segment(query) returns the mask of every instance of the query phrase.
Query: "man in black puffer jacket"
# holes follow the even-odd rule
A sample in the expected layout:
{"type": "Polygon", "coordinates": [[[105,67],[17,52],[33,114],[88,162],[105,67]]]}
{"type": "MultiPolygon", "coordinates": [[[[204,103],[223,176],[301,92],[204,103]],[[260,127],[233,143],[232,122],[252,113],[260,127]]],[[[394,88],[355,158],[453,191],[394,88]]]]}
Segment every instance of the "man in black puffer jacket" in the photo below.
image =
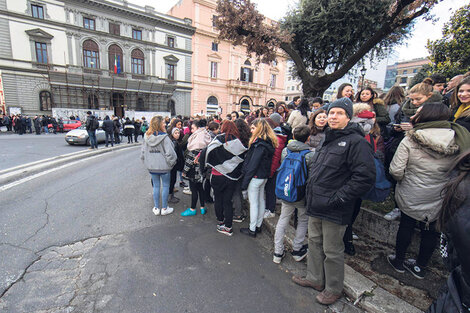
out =
{"type": "Polygon", "coordinates": [[[114,144],[114,122],[110,119],[108,115],[106,115],[103,122],[102,127],[102,128],[105,132],[105,147],[108,147],[109,142],[113,148],[114,144]]]}
{"type": "Polygon", "coordinates": [[[340,98],[329,105],[328,118],[329,129],[327,127],[324,143],[309,165],[309,174],[306,192],[307,204],[309,246],[306,277],[293,276],[293,281],[302,286],[311,287],[322,292],[316,296],[318,302],[327,305],[332,304],[341,297],[344,278],[344,249],[343,236],[353,213],[353,207],[355,200],[370,190],[375,182],[375,169],[373,153],[371,146],[364,138],[364,134],[361,127],[355,123],[349,123],[353,113],[353,104],[349,98],[340,98]]]}

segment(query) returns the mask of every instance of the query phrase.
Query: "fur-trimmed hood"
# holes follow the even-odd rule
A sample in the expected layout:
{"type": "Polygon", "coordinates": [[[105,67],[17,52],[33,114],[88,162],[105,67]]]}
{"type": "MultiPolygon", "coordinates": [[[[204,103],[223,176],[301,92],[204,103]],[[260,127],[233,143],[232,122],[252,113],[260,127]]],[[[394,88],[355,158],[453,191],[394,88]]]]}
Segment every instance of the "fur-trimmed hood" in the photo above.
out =
{"type": "Polygon", "coordinates": [[[383,105],[381,106],[385,105],[384,101],[380,98],[374,98],[373,100],[373,104],[378,105],[383,105]]]}
{"type": "Polygon", "coordinates": [[[406,133],[406,136],[423,148],[426,152],[436,157],[440,157],[451,156],[455,155],[459,152],[460,148],[455,142],[454,138],[455,134],[454,130],[450,129],[442,128],[426,128],[428,129],[411,130],[406,133]]]}

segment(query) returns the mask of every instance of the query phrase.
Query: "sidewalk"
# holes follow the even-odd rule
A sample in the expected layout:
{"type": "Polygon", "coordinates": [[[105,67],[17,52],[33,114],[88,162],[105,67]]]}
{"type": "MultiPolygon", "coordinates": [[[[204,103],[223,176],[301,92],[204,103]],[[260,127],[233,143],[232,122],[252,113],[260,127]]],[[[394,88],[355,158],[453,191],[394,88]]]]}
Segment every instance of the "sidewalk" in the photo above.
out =
{"type": "MultiPolygon", "coordinates": [[[[345,259],[345,272],[344,291],[346,295],[351,301],[355,305],[363,309],[367,312],[382,313],[400,313],[404,312],[411,313],[420,313],[422,311],[400,298],[382,288],[377,284],[349,266],[345,259]]],[[[286,249],[292,250],[292,246],[295,230],[293,226],[289,225],[286,231],[285,238],[286,249]]],[[[279,217],[276,214],[276,218],[264,219],[265,228],[274,236],[275,228],[279,217]]],[[[353,256],[350,260],[354,260],[353,256]]]]}

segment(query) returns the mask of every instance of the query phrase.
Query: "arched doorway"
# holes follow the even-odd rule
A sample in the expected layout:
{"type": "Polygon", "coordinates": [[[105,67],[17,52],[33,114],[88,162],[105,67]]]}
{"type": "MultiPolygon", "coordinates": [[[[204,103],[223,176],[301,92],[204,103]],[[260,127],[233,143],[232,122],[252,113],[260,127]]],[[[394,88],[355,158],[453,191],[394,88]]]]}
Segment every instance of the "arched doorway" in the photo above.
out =
{"type": "Polygon", "coordinates": [[[250,97],[245,95],[246,96],[241,97],[239,102],[240,104],[240,110],[245,113],[245,114],[250,112],[250,110],[252,103],[253,103],[251,98],[250,97]]]}
{"type": "Polygon", "coordinates": [[[218,110],[218,101],[216,97],[212,96],[211,96],[207,99],[206,112],[208,114],[217,114],[218,110]]]}
{"type": "Polygon", "coordinates": [[[267,102],[267,106],[270,108],[275,108],[277,101],[275,99],[271,99],[267,102]]]}
{"type": "Polygon", "coordinates": [[[41,91],[39,94],[40,106],[40,110],[43,111],[48,111],[52,110],[52,96],[50,92],[48,91],[41,91]]]}
{"type": "Polygon", "coordinates": [[[114,109],[114,115],[118,116],[121,118],[123,117],[125,113],[124,106],[124,96],[120,93],[113,93],[112,96],[111,101],[111,105],[114,109]]]}

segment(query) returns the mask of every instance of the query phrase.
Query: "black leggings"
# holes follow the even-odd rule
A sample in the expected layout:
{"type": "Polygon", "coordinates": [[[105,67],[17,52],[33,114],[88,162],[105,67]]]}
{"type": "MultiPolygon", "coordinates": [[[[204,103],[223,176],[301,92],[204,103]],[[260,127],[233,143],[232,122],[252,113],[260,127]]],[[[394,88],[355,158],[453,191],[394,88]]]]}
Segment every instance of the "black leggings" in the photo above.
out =
{"type": "Polygon", "coordinates": [[[346,229],[345,233],[343,237],[343,241],[345,244],[350,243],[352,243],[353,239],[352,236],[353,230],[352,232],[352,227],[360,211],[361,206],[362,202],[362,199],[358,198],[355,202],[354,205],[354,209],[353,214],[351,220],[346,229]]]}
{"type": "Polygon", "coordinates": [[[275,191],[276,183],[277,173],[276,171],[272,178],[268,178],[267,182],[265,186],[266,198],[266,210],[268,210],[272,213],[274,213],[276,204],[276,196],[275,191]]]}
{"type": "Polygon", "coordinates": [[[232,198],[236,187],[237,181],[231,180],[221,175],[212,175],[211,179],[211,183],[213,187],[214,193],[214,204],[217,220],[224,223],[226,227],[231,228],[233,220],[233,211],[232,198]]]}
{"type": "Polygon", "coordinates": [[[191,207],[192,209],[196,209],[196,205],[199,197],[199,202],[201,207],[205,207],[204,194],[203,186],[202,182],[194,182],[190,181],[189,183],[190,189],[192,193],[191,198],[191,207]]]}
{"type": "MultiPolygon", "coordinates": [[[[435,228],[436,222],[430,223],[428,228],[426,229],[424,222],[417,222],[421,231],[419,252],[417,260],[417,265],[421,267],[426,267],[435,249],[438,242],[438,233],[436,233],[435,228]]],[[[401,212],[400,223],[396,239],[396,258],[400,263],[404,260],[407,249],[411,242],[411,241],[417,221],[413,218],[401,212]]]]}
{"type": "Polygon", "coordinates": [[[172,195],[173,195],[174,191],[174,187],[176,182],[177,174],[177,170],[175,166],[171,171],[170,173],[170,177],[169,194],[172,195]]]}

